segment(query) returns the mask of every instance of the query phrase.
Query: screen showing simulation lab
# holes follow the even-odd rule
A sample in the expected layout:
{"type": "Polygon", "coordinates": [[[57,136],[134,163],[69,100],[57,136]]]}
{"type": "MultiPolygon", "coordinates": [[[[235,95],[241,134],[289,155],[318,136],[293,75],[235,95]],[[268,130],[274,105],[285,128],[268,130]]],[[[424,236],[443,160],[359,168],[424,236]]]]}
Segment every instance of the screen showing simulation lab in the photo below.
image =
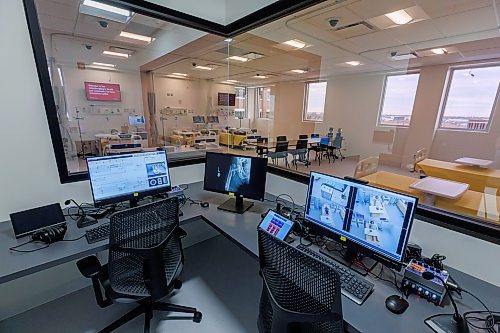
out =
{"type": "Polygon", "coordinates": [[[416,198],[338,178],[332,176],[311,172],[305,215],[307,220],[333,232],[393,260],[400,262],[408,239],[417,202],[416,198]]]}
{"type": "Polygon", "coordinates": [[[152,152],[119,155],[93,158],[88,158],[87,161],[92,191],[95,203],[126,196],[148,192],[160,191],[164,188],[166,192],[170,187],[170,181],[166,155],[165,151],[156,151],[152,152]]]}
{"type": "Polygon", "coordinates": [[[132,125],[144,125],[145,123],[145,117],[143,116],[129,116],[129,124],[132,125]]]}
{"type": "Polygon", "coordinates": [[[193,116],[193,123],[196,124],[205,124],[205,117],[203,116],[193,116]]]}
{"type": "Polygon", "coordinates": [[[214,153],[206,152],[206,160],[204,186],[205,190],[223,193],[233,193],[250,199],[263,200],[265,191],[265,187],[267,167],[267,159],[263,158],[239,156],[231,154],[214,153]]]}
{"type": "Polygon", "coordinates": [[[293,222],[285,217],[282,216],[275,212],[270,209],[258,227],[281,240],[284,240],[290,232],[293,226],[293,222]]]}

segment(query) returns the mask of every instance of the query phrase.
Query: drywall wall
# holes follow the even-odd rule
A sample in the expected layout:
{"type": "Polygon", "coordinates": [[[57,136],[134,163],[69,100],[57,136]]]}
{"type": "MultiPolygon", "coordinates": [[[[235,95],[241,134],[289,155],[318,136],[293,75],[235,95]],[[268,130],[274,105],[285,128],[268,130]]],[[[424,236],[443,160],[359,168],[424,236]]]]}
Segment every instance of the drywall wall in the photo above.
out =
{"type": "MultiPolygon", "coordinates": [[[[500,250],[500,246],[482,240],[430,224],[416,219],[411,232],[410,241],[418,244],[423,247],[424,255],[430,256],[435,253],[447,255],[446,264],[457,269],[496,285],[500,287],[500,266],[491,264],[498,261],[498,254],[500,250]]],[[[272,174],[267,175],[266,191],[272,194],[277,195],[284,193],[290,194],[298,205],[304,205],[306,198],[307,186],[272,174]]]]}

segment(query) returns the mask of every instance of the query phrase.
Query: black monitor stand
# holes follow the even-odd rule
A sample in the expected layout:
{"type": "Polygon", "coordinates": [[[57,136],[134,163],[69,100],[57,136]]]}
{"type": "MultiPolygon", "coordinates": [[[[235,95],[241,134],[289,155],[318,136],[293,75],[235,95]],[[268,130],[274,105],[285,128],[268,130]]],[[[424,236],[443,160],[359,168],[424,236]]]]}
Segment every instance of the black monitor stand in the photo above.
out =
{"type": "MultiPolygon", "coordinates": [[[[358,257],[358,252],[351,248],[347,248],[342,255],[339,250],[334,250],[330,251],[325,248],[320,248],[319,252],[337,261],[355,271],[361,275],[365,277],[368,273],[365,268],[352,264],[352,261],[358,257]]],[[[361,263],[371,271],[375,266],[378,262],[368,257],[364,257],[361,263]]],[[[338,243],[334,245],[342,244],[334,241],[329,241],[326,243],[338,243]]]]}
{"type": "Polygon", "coordinates": [[[254,205],[254,203],[249,201],[244,201],[242,196],[237,196],[234,198],[232,198],[226,201],[217,208],[226,211],[242,214],[247,210],[254,205]]]}

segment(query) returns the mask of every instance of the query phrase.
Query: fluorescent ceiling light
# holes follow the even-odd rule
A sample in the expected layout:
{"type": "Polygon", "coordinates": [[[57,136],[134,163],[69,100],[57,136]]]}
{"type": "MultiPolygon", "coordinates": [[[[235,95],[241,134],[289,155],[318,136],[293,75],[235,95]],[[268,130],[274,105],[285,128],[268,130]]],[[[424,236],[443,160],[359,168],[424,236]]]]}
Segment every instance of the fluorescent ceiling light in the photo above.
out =
{"type": "Polygon", "coordinates": [[[306,43],[302,41],[297,39],[292,39],[294,40],[289,40],[282,43],[298,49],[304,48],[307,44],[306,43]]]}
{"type": "Polygon", "coordinates": [[[101,3],[96,1],[90,0],[83,0],[83,5],[87,6],[106,11],[114,13],[120,15],[128,17],[130,16],[130,11],[113,6],[101,3]]]}
{"type": "Polygon", "coordinates": [[[129,39],[133,39],[145,42],[150,43],[155,39],[153,37],[137,34],[123,31],[120,33],[120,37],[129,38],[129,39]]]}
{"type": "Polygon", "coordinates": [[[236,83],[240,81],[229,79],[227,80],[225,81],[227,82],[236,83]]]}
{"type": "Polygon", "coordinates": [[[216,69],[214,68],[218,68],[216,66],[212,65],[205,65],[207,66],[202,65],[198,65],[193,68],[201,70],[206,70],[210,71],[216,69]]]}
{"type": "Polygon", "coordinates": [[[231,56],[225,59],[238,61],[242,62],[246,62],[250,60],[249,59],[245,57],[237,56],[231,56]]]}
{"type": "Polygon", "coordinates": [[[268,78],[268,76],[264,75],[256,74],[258,75],[252,76],[253,78],[264,79],[268,78]]]}
{"type": "Polygon", "coordinates": [[[108,56],[112,56],[124,58],[128,58],[130,55],[125,53],[110,51],[105,50],[104,52],[103,50],[103,54],[108,56]]]}
{"type": "Polygon", "coordinates": [[[108,67],[112,67],[112,68],[116,67],[116,65],[107,63],[93,62],[92,65],[99,66],[108,67]]]}
{"type": "Polygon", "coordinates": [[[444,48],[434,48],[436,49],[431,49],[431,52],[437,55],[441,55],[447,53],[447,50],[444,48]]]}
{"type": "Polygon", "coordinates": [[[184,73],[179,73],[175,72],[177,73],[172,73],[172,75],[180,76],[182,77],[186,77],[189,75],[184,73]]]}
{"type": "Polygon", "coordinates": [[[357,66],[361,65],[361,62],[357,61],[349,61],[345,62],[345,63],[351,66],[357,66]]]}
{"type": "Polygon", "coordinates": [[[297,69],[292,69],[294,70],[291,70],[289,71],[297,74],[300,74],[307,73],[307,70],[297,69]]]}
{"type": "Polygon", "coordinates": [[[414,19],[404,10],[400,10],[393,12],[384,15],[387,17],[392,20],[395,24],[401,25],[409,23],[409,22],[414,19]]]}

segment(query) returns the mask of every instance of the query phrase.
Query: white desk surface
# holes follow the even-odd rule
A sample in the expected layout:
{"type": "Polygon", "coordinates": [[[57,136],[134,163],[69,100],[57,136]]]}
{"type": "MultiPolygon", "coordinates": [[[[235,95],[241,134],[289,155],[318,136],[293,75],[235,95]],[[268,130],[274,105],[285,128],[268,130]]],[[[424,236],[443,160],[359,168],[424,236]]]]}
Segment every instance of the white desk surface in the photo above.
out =
{"type": "Polygon", "coordinates": [[[461,164],[471,166],[487,167],[491,165],[494,162],[490,160],[479,159],[467,157],[461,157],[463,158],[456,159],[455,162],[461,164]]]}
{"type": "Polygon", "coordinates": [[[419,190],[426,193],[446,198],[452,199],[456,199],[462,196],[469,188],[469,184],[452,181],[439,178],[430,177],[426,177],[417,181],[413,183],[408,187],[419,190]]]}

